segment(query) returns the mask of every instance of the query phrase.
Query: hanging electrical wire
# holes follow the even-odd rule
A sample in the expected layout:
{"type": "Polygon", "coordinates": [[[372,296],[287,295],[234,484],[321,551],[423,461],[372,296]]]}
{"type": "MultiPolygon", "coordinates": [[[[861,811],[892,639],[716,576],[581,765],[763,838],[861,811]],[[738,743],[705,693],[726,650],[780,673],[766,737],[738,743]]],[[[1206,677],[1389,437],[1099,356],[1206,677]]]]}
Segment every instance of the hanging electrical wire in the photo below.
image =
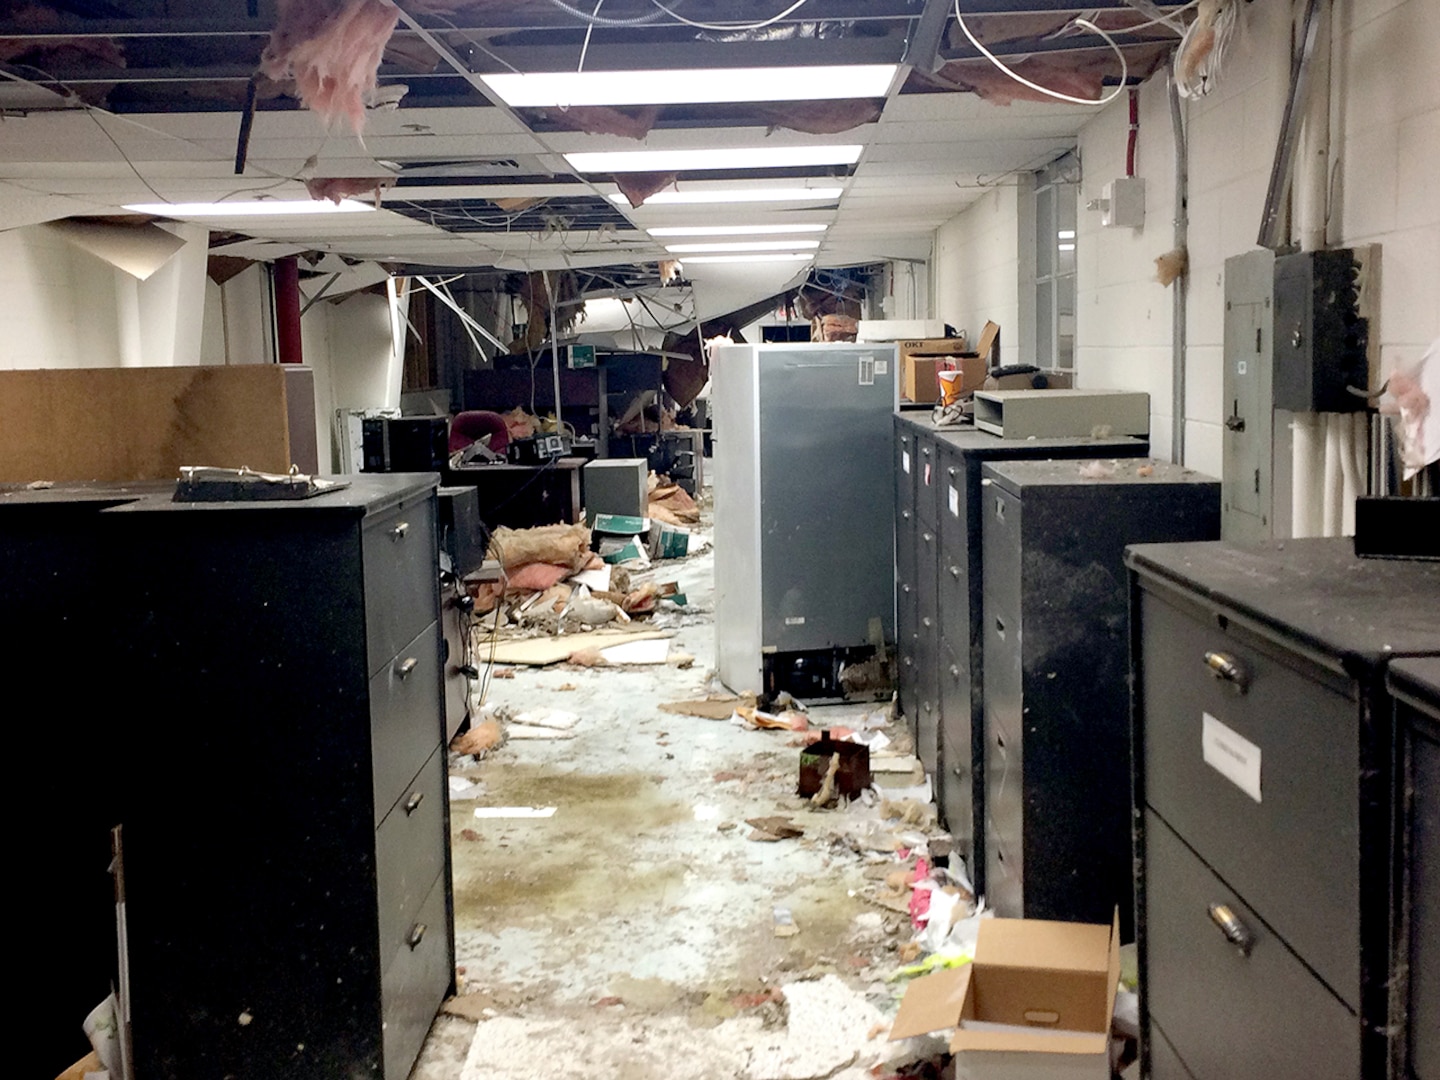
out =
{"type": "Polygon", "coordinates": [[[1177,29],[1173,21],[1178,16],[1195,8],[1205,0],[1190,0],[1179,7],[1167,10],[1158,16],[1139,23],[1116,28],[1118,32],[1128,33],[1153,26],[1162,25],[1178,34],[1184,34],[1184,29],[1177,29]]]}
{"type": "Polygon", "coordinates": [[[954,12],[958,25],[971,44],[1000,71],[1018,83],[1054,99],[1087,106],[1104,106],[1117,98],[1126,88],[1129,76],[1128,63],[1123,51],[1108,33],[1087,19],[1074,19],[1073,24],[1090,30],[1104,39],[1120,60],[1121,70],[1120,84],[1110,93],[1098,99],[1086,99],[1056,91],[1025,78],[1003,63],[996,55],[986,48],[970,30],[960,9],[960,0],[954,0],[954,12]]]}
{"type": "MultiPolygon", "coordinates": [[[[577,73],[582,73],[595,26],[591,21],[587,25],[577,68],[577,73]]],[[[598,16],[605,0],[597,0],[592,16],[598,16]]]]}
{"type": "Polygon", "coordinates": [[[661,12],[653,12],[637,17],[618,18],[603,17],[596,14],[588,14],[561,0],[548,0],[552,5],[570,14],[588,25],[619,28],[650,24],[658,21],[663,17],[661,12]]]}
{"type": "Polygon", "coordinates": [[[1196,18],[1188,28],[1181,41],[1175,65],[1175,80],[1180,96],[1187,98],[1201,97],[1213,90],[1237,21],[1238,4],[1230,0],[1201,0],[1201,5],[1196,18]]]}
{"type": "Polygon", "coordinates": [[[752,31],[766,28],[789,16],[805,4],[809,0],[798,0],[790,6],[776,15],[760,22],[745,24],[739,23],[717,24],[708,24],[688,19],[678,14],[659,0],[651,0],[652,4],[662,12],[685,25],[700,29],[714,31],[752,31]]]}

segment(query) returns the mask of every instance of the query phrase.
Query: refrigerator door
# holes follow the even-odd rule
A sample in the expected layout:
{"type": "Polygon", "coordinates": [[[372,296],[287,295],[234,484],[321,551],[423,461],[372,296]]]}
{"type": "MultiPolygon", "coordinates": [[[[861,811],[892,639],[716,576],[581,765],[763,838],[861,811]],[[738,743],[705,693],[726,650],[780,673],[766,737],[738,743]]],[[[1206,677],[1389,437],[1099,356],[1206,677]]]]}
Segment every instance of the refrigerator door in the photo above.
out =
{"type": "Polygon", "coordinates": [[[761,347],[759,351],[760,539],[761,634],[764,649],[783,652],[894,642],[893,419],[897,389],[894,345],[825,345],[761,347]]]}

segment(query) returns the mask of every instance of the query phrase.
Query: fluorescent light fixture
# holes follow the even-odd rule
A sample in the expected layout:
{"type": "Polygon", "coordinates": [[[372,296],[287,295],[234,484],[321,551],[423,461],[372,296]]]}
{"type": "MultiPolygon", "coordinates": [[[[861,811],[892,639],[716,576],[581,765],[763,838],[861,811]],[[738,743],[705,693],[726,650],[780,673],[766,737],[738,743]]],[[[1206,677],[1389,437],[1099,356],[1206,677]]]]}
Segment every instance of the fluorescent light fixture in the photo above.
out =
{"type": "MultiPolygon", "coordinates": [[[[659,205],[683,205],[734,203],[792,202],[829,202],[840,198],[843,193],[842,187],[821,187],[813,188],[795,187],[785,188],[692,189],[661,191],[644,200],[644,208],[659,205]]],[[[609,195],[611,201],[619,205],[629,205],[627,196],[619,192],[609,195]]]]}
{"type": "Polygon", "coordinates": [[[1068,251],[1074,251],[1076,247],[1075,243],[1062,243],[1058,245],[1058,250],[1063,252],[1068,251]]]}
{"type": "Polygon", "coordinates": [[[819,241],[815,240],[802,241],[792,240],[756,241],[680,244],[666,246],[666,250],[674,254],[728,252],[796,251],[800,249],[814,249],[819,247],[819,241]]]}
{"type": "Polygon", "coordinates": [[[626,151],[579,152],[563,155],[571,167],[581,173],[674,172],[770,168],[786,168],[853,165],[859,160],[864,147],[857,145],[819,145],[626,151]]]}
{"type": "Polygon", "coordinates": [[[1060,230],[1057,235],[1059,240],[1073,240],[1076,236],[1075,230],[1060,230]]]}
{"type": "Polygon", "coordinates": [[[484,82],[511,107],[623,106],[786,101],[885,97],[897,70],[893,64],[792,67],[767,67],[718,69],[605,71],[494,74],[482,76],[484,82]]]}
{"type": "Polygon", "coordinates": [[[376,209],[372,204],[343,199],[339,204],[326,200],[265,200],[259,201],[204,203],[168,203],[130,204],[123,207],[128,211],[166,217],[219,217],[264,216],[372,212],[376,209]]]}
{"type": "Polygon", "coordinates": [[[652,237],[719,236],[742,236],[777,235],[824,232],[828,228],[827,224],[808,223],[800,224],[687,226],[650,228],[646,230],[652,237]]]}
{"type": "Polygon", "coordinates": [[[759,253],[742,255],[709,255],[686,257],[682,261],[685,266],[704,264],[745,263],[791,261],[809,261],[814,258],[813,254],[795,253],[759,253]]]}

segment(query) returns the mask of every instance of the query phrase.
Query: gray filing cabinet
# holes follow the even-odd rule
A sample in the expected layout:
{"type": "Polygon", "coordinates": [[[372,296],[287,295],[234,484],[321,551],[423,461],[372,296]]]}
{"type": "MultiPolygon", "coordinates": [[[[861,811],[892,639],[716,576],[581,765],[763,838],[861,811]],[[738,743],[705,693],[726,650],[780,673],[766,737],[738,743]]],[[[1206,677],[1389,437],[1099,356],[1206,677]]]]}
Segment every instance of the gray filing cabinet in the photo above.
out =
{"type": "Polygon", "coordinates": [[[1440,565],[1356,559],[1350,539],[1314,539],[1241,546],[1226,543],[1149,545],[1130,548],[1126,560],[1133,572],[1131,625],[1135,691],[1133,739],[1142,1043],[1149,1077],[1218,1080],[1243,1077],[1350,1080],[1387,1077],[1391,912],[1390,876],[1392,705],[1385,687],[1386,666],[1397,657],[1440,653],[1440,565]]]}
{"type": "Polygon", "coordinates": [[[936,427],[927,413],[895,416],[896,520],[896,618],[900,708],[915,738],[917,754],[935,780],[942,815],[966,860],[976,888],[984,888],[983,767],[981,589],[980,469],[987,461],[1143,457],[1149,452],[1147,441],[1126,437],[1008,440],[968,427],[936,427]]]}
{"type": "Polygon", "coordinates": [[[1123,555],[1128,543],[1211,540],[1220,537],[1220,481],[1169,463],[1143,459],[1117,462],[1104,477],[1082,476],[1087,464],[1075,461],[1013,461],[988,464],[982,469],[984,790],[986,899],[1000,917],[1105,923],[1119,906],[1125,939],[1132,933],[1127,584],[1123,555]]]}
{"type": "Polygon", "coordinates": [[[1396,1031],[1395,1075],[1418,1080],[1440,1079],[1440,658],[1398,660],[1389,669],[1389,686],[1397,705],[1400,827],[1397,831],[1395,877],[1398,892],[1396,948],[1392,1030],[1396,1031]]]}

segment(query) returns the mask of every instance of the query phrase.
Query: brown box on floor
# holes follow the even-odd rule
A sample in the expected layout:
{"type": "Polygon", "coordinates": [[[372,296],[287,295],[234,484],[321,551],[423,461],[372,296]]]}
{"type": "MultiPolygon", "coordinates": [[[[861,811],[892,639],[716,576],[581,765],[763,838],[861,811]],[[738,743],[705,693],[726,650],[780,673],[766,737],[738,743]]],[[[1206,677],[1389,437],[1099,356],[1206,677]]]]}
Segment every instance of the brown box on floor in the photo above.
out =
{"type": "Polygon", "coordinates": [[[1031,920],[982,919],[972,964],[916,979],[907,990],[891,1032],[891,1041],[951,1029],[950,1051],[956,1055],[956,1075],[971,1080],[1001,1080],[1042,1075],[1052,1080],[1110,1080],[1111,1022],[1120,972],[1118,910],[1111,926],[1031,920]]]}

